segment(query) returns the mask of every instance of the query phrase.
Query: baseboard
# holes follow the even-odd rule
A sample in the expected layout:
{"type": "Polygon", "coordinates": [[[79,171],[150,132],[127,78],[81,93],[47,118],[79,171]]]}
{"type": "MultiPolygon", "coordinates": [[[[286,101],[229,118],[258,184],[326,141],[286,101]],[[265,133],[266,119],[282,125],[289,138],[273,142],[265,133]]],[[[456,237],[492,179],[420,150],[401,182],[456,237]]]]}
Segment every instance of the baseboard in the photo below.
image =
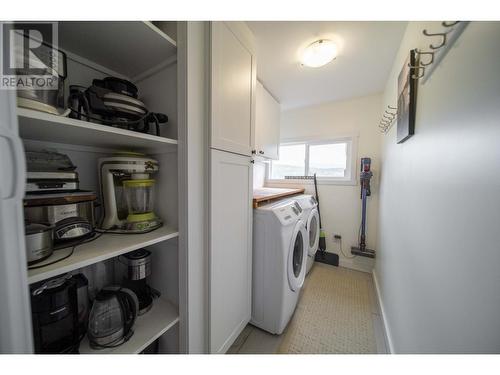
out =
{"type": "Polygon", "coordinates": [[[374,283],[377,298],[382,317],[383,326],[387,347],[390,354],[395,354],[393,343],[384,307],[383,300],[382,302],[380,287],[378,281],[377,274],[374,268],[372,271],[372,276],[374,283]]]}

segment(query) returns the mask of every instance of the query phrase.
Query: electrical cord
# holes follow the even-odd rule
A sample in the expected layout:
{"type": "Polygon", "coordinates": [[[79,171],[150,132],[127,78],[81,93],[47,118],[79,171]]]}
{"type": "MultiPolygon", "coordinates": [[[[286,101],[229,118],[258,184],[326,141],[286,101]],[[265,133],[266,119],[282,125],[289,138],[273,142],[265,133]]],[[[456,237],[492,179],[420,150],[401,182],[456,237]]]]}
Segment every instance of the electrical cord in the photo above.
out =
{"type": "Polygon", "coordinates": [[[345,254],[343,250],[342,243],[342,238],[340,238],[339,241],[340,251],[343,256],[348,259],[352,259],[356,257],[358,255],[352,255],[350,256],[345,254]]]}
{"type": "MultiPolygon", "coordinates": [[[[29,266],[28,269],[29,270],[39,269],[47,266],[55,264],[64,260],[67,259],[73,255],[75,248],[83,244],[92,242],[96,240],[102,236],[107,231],[101,231],[96,235],[91,238],[87,238],[83,239],[72,246],[71,249],[70,253],[64,256],[63,257],[53,261],[39,265],[33,266],[29,266]]],[[[66,248],[60,248],[62,249],[53,250],[55,251],[59,251],[66,248]]]]}

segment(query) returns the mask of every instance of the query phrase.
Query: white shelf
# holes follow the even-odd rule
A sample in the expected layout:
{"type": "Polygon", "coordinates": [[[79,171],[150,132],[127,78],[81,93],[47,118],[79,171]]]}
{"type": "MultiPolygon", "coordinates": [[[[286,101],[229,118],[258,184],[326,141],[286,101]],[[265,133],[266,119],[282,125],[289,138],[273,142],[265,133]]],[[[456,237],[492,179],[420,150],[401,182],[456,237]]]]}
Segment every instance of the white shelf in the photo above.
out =
{"type": "Polygon", "coordinates": [[[64,21],[58,23],[59,27],[59,48],[69,53],[77,55],[130,78],[134,77],[160,64],[177,54],[176,42],[150,22],[130,21],[64,21]]]}
{"type": "Polygon", "coordinates": [[[112,149],[124,151],[136,151],[157,154],[175,151],[177,144],[177,140],[118,128],[110,126],[97,124],[42,112],[23,108],[18,108],[18,113],[20,136],[25,139],[86,146],[112,149]]]}
{"type": "MultiPolygon", "coordinates": [[[[177,230],[164,225],[164,226],[146,234],[104,234],[94,241],[86,243],[76,247],[73,254],[69,258],[48,266],[38,269],[28,270],[28,281],[30,284],[55,276],[102,261],[144,247],[179,236],[177,230]]],[[[43,262],[48,263],[65,255],[70,253],[71,248],[57,250],[57,251],[43,262]]],[[[42,261],[39,265],[43,265],[42,261]]]]}
{"type": "Polygon", "coordinates": [[[139,353],[172,327],[179,321],[179,317],[178,310],[169,302],[164,299],[161,298],[154,300],[152,309],[142,316],[138,317],[133,328],[134,332],[133,336],[126,342],[115,348],[109,348],[97,350],[90,347],[87,336],[82,340],[79,350],[81,354],[135,354],[139,353]]]}

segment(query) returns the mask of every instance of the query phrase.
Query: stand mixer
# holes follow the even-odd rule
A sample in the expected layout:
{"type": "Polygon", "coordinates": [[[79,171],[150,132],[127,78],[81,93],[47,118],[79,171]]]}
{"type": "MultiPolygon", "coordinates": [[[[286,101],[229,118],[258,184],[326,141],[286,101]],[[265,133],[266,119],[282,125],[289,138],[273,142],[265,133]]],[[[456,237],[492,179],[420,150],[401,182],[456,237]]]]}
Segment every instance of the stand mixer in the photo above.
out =
{"type": "Polygon", "coordinates": [[[161,226],[162,222],[155,214],[153,210],[154,202],[154,190],[155,180],[150,176],[159,170],[158,162],[144,155],[135,153],[126,153],[99,159],[98,165],[100,173],[100,182],[104,208],[104,217],[101,227],[108,232],[121,233],[143,233],[151,231],[161,226]]]}

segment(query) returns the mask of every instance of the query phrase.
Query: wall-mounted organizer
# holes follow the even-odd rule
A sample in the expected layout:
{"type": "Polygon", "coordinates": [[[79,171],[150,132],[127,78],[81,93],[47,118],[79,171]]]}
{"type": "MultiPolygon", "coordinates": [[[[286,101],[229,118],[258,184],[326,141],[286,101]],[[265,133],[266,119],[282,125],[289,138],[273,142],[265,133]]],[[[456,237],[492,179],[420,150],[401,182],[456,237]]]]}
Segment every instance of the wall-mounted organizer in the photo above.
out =
{"type": "MultiPolygon", "coordinates": [[[[425,84],[431,76],[439,64],[470,22],[466,21],[441,21],[441,30],[431,30],[425,29],[421,32],[426,38],[430,38],[428,48],[424,49],[415,48],[417,66],[409,66],[413,71],[412,79],[425,84]]],[[[380,131],[385,134],[389,131],[397,119],[397,106],[387,105],[378,124],[380,131]]]]}
{"type": "Polygon", "coordinates": [[[417,66],[411,68],[415,68],[415,74],[414,78],[425,84],[450,49],[465,29],[469,22],[467,21],[441,21],[442,30],[438,31],[431,31],[426,29],[422,30],[422,34],[431,39],[427,50],[416,49],[419,62],[417,66]]]}
{"type": "Polygon", "coordinates": [[[390,129],[394,123],[397,117],[397,107],[389,105],[387,105],[387,106],[383,113],[379,123],[379,128],[382,133],[387,133],[390,129]]]}

